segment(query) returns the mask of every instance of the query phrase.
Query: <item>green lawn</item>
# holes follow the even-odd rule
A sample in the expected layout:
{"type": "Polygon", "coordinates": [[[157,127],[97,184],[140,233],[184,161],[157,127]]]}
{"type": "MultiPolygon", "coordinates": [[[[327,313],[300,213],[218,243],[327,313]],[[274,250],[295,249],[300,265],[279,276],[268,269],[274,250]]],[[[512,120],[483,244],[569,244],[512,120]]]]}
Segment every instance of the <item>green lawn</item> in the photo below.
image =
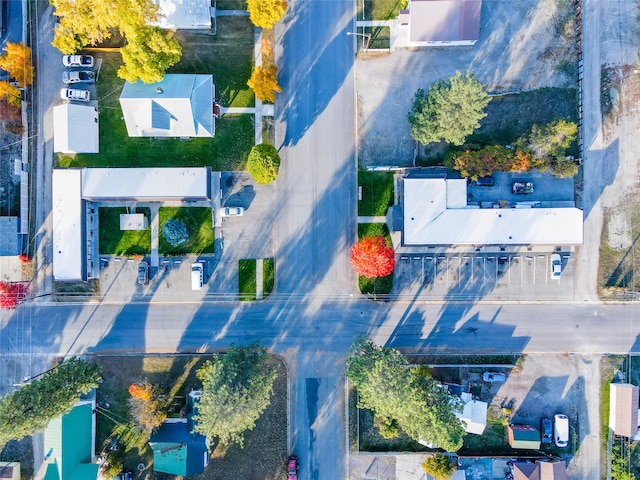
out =
{"type": "MultiPolygon", "coordinates": [[[[358,283],[361,293],[371,295],[376,295],[380,294],[385,295],[390,293],[393,287],[393,273],[385,277],[379,277],[371,279],[363,276],[358,276],[358,283]]],[[[368,236],[385,236],[388,246],[392,245],[388,229],[386,224],[372,223],[366,224],[358,224],[358,240],[368,236]]]]}
{"type": "Polygon", "coordinates": [[[217,0],[216,6],[217,10],[247,10],[247,5],[246,0],[217,0]]]}
{"type": "Polygon", "coordinates": [[[159,210],[159,253],[163,255],[180,255],[189,254],[214,253],[214,231],[212,223],[212,209],[208,207],[161,207],[159,210]],[[167,242],[162,234],[162,229],[165,223],[168,219],[176,219],[181,221],[186,225],[189,236],[189,241],[177,246],[173,246],[167,242]]]}
{"type": "Polygon", "coordinates": [[[359,169],[358,174],[358,185],[362,187],[362,200],[358,202],[358,216],[382,216],[386,215],[388,207],[393,205],[393,195],[394,185],[392,172],[371,172],[363,169],[359,169]]]}
{"type": "Polygon", "coordinates": [[[362,11],[364,4],[364,18],[367,20],[391,20],[397,17],[399,10],[407,7],[407,0],[365,0],[357,2],[357,19],[359,20],[363,18],[362,11]]]}
{"type": "Polygon", "coordinates": [[[390,49],[390,27],[384,27],[365,27],[364,31],[366,35],[367,34],[371,35],[369,45],[370,49],[390,49]]]}
{"type": "MultiPolygon", "coordinates": [[[[150,229],[139,231],[120,231],[120,214],[128,213],[127,209],[123,207],[119,208],[109,208],[101,207],[98,209],[99,227],[99,250],[101,254],[126,255],[124,256],[143,255],[150,253],[150,229]]],[[[145,214],[146,218],[150,221],[150,210],[147,208],[138,208],[135,212],[145,214]]]]}
{"type": "Polygon", "coordinates": [[[275,263],[273,258],[263,259],[263,298],[266,297],[273,292],[273,290],[275,283],[275,263]]]}
{"type": "Polygon", "coordinates": [[[238,285],[239,299],[242,301],[251,301],[256,300],[256,259],[240,259],[238,262],[238,285]]]}
{"type": "MultiPolygon", "coordinates": [[[[183,141],[177,138],[157,139],[128,137],[120,108],[119,97],[125,82],[115,74],[122,62],[120,53],[96,52],[95,56],[102,60],[97,86],[100,116],[100,154],[77,154],[68,167],[142,167],[211,166],[213,170],[243,170],[250,150],[254,142],[254,117],[250,115],[227,115],[216,121],[216,132],[214,138],[196,138],[183,141]]],[[[253,53],[253,27],[247,17],[218,19],[218,35],[213,35],[178,32],[175,37],[183,47],[182,60],[167,73],[213,73],[217,96],[222,106],[235,107],[254,106],[254,94],[246,84],[251,72],[253,53]]]]}

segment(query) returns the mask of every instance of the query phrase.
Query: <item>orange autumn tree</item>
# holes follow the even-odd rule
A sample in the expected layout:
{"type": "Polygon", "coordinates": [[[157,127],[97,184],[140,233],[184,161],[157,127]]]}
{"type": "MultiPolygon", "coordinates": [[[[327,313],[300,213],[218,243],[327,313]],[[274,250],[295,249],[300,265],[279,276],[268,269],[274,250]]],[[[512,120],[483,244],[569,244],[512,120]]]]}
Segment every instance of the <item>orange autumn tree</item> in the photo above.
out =
{"type": "Polygon", "coordinates": [[[0,59],[0,67],[8,72],[10,77],[12,78],[22,87],[28,86],[33,82],[34,72],[33,66],[31,62],[31,52],[30,48],[22,43],[15,44],[8,41],[0,59]]]}
{"type": "Polygon", "coordinates": [[[146,430],[150,431],[159,426],[167,418],[167,404],[166,400],[159,390],[154,387],[150,382],[146,380],[142,382],[135,382],[130,385],[129,390],[131,397],[129,400],[130,412],[136,424],[146,430]]]}
{"type": "Polygon", "coordinates": [[[393,271],[395,266],[395,253],[393,249],[387,245],[385,238],[381,236],[375,236],[373,237],[366,237],[362,239],[352,247],[351,252],[350,262],[357,274],[368,278],[383,277],[390,275],[393,271]]]}
{"type": "Polygon", "coordinates": [[[248,86],[253,89],[256,96],[261,102],[275,102],[275,93],[281,92],[282,90],[277,81],[277,75],[278,67],[273,64],[265,67],[259,66],[255,68],[250,78],[247,82],[248,86]]]}

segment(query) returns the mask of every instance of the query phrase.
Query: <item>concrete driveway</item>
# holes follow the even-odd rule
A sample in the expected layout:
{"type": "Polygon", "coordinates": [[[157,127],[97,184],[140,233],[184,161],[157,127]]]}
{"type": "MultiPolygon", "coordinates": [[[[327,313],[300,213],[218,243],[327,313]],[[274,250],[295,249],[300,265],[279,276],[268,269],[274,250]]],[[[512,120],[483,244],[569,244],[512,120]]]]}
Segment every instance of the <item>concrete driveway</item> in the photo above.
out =
{"type": "Polygon", "coordinates": [[[475,46],[453,47],[438,47],[414,50],[398,50],[391,54],[372,54],[359,57],[357,62],[358,138],[358,156],[360,164],[411,165],[414,145],[406,118],[418,88],[427,89],[433,81],[453,75],[457,71],[472,70],[490,92],[529,90],[544,87],[576,87],[576,79],[568,77],[556,68],[563,60],[562,39],[556,35],[557,2],[553,0],[526,0],[515,2],[496,0],[485,0],[482,4],[480,38],[475,46]]]}

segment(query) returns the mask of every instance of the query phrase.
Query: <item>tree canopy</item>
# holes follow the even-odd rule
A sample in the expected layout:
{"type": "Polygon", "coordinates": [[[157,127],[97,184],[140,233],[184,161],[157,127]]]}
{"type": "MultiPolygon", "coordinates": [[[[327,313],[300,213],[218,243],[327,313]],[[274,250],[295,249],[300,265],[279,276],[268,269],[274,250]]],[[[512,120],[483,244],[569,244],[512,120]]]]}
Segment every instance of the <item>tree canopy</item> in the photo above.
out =
{"type": "Polygon", "coordinates": [[[100,377],[100,369],[97,364],[84,361],[78,358],[73,358],[58,365],[35,380],[4,396],[0,401],[0,445],[4,445],[8,441],[14,439],[20,439],[37,431],[42,431],[50,421],[70,411],[77,402],[80,396],[97,387],[100,377]]]}
{"type": "Polygon", "coordinates": [[[432,443],[449,451],[457,451],[462,445],[464,431],[454,412],[455,406],[446,391],[432,378],[422,373],[418,374],[411,370],[407,361],[401,353],[394,349],[377,346],[370,339],[362,339],[353,344],[351,354],[347,361],[347,377],[358,388],[359,398],[359,407],[372,410],[379,424],[391,425],[395,423],[411,438],[432,443]]]}
{"type": "Polygon", "coordinates": [[[428,457],[423,463],[423,468],[426,473],[430,475],[436,480],[447,480],[451,478],[456,469],[455,465],[444,455],[437,452],[436,454],[428,457]]]}
{"type": "Polygon", "coordinates": [[[22,88],[29,85],[33,82],[34,71],[31,60],[31,52],[30,48],[22,43],[15,44],[8,41],[0,58],[0,67],[9,73],[10,78],[13,78],[22,88]]]}
{"type": "Polygon", "coordinates": [[[127,44],[121,51],[124,64],[119,69],[117,73],[119,77],[133,83],[140,79],[145,83],[154,83],[162,80],[167,69],[177,63],[180,59],[182,50],[177,40],[167,37],[160,27],[143,26],[134,33],[127,36],[127,44]]]}
{"type": "Polygon", "coordinates": [[[270,399],[277,374],[276,368],[268,363],[269,358],[266,349],[255,343],[246,347],[232,346],[227,353],[214,355],[212,360],[207,362],[198,370],[197,375],[202,382],[202,395],[198,404],[198,411],[194,418],[196,422],[194,430],[210,438],[217,438],[221,444],[226,445],[237,443],[242,447],[244,440],[244,432],[251,430],[255,427],[255,423],[270,403],[270,399]]]}
{"type": "Polygon", "coordinates": [[[456,145],[463,145],[466,136],[474,132],[480,125],[479,121],[486,116],[485,109],[490,100],[484,86],[476,80],[473,73],[469,71],[462,75],[458,70],[455,75],[447,79],[442,79],[432,83],[427,92],[421,89],[416,92],[412,109],[408,114],[409,121],[413,138],[424,144],[443,141],[456,145]]]}
{"type": "Polygon", "coordinates": [[[272,28],[284,15],[288,5],[286,0],[247,0],[247,7],[252,23],[257,26],[263,28],[272,28]]]}
{"type": "Polygon", "coordinates": [[[247,82],[248,86],[253,89],[256,96],[260,101],[273,103],[275,100],[275,94],[283,91],[277,82],[277,75],[278,67],[274,65],[268,65],[270,66],[263,67],[259,66],[254,69],[250,78],[247,82]]]}
{"type": "Polygon", "coordinates": [[[537,158],[543,159],[556,158],[564,158],[568,149],[577,138],[578,128],[577,124],[563,119],[556,119],[551,122],[543,126],[533,125],[531,132],[527,139],[521,139],[519,144],[537,158]]]}
{"type": "Polygon", "coordinates": [[[352,247],[351,251],[350,262],[357,274],[368,278],[385,277],[393,272],[395,265],[395,253],[392,247],[388,246],[384,237],[380,236],[364,237],[352,247]]]}
{"type": "Polygon", "coordinates": [[[247,161],[247,169],[250,174],[258,184],[265,185],[269,184],[276,180],[278,175],[281,160],[278,152],[273,145],[267,143],[264,143],[253,146],[250,152],[247,161]]]}

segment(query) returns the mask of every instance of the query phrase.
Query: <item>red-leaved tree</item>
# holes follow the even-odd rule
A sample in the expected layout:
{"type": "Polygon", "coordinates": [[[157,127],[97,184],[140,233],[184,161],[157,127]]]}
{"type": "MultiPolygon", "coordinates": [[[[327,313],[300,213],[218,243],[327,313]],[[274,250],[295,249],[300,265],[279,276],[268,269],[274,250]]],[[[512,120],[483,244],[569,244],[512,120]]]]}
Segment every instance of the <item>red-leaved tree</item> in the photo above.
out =
{"type": "Polygon", "coordinates": [[[365,237],[352,247],[351,252],[350,262],[357,274],[370,278],[381,277],[389,275],[393,272],[395,264],[395,254],[393,248],[387,246],[385,238],[381,236],[365,237]]]}
{"type": "Polygon", "coordinates": [[[15,309],[24,299],[28,293],[28,287],[26,284],[18,283],[8,283],[0,281],[0,308],[5,309],[15,309]]]}

